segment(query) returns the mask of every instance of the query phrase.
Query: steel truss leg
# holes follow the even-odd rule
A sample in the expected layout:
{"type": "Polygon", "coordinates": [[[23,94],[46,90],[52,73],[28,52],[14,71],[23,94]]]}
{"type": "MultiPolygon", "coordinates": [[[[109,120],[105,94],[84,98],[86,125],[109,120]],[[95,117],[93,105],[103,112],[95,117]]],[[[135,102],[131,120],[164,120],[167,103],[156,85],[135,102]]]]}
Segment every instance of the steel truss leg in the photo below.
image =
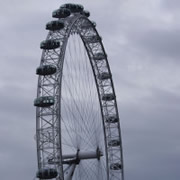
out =
{"type": "Polygon", "coordinates": [[[70,165],[65,169],[64,174],[64,180],[72,180],[73,174],[75,170],[76,166],[76,164],[72,164],[70,165]]]}

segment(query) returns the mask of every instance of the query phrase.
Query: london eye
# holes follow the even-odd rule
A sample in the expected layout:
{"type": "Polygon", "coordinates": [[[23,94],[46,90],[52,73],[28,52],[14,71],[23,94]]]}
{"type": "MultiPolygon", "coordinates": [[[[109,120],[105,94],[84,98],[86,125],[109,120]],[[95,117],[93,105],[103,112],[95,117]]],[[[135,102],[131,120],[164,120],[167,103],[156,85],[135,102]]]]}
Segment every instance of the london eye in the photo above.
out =
{"type": "Polygon", "coordinates": [[[124,180],[124,174],[123,157],[120,122],[116,98],[112,76],[108,61],[108,58],[102,43],[102,38],[98,33],[96,29],[96,23],[89,19],[90,13],[84,9],[83,5],[75,4],[64,4],[52,13],[54,19],[46,24],[46,29],[48,32],[47,39],[41,42],[40,47],[43,50],[41,58],[40,65],[35,71],[38,76],[37,97],[34,101],[36,108],[36,135],[37,151],[38,169],[36,177],[40,179],[73,180],[124,180]]]}

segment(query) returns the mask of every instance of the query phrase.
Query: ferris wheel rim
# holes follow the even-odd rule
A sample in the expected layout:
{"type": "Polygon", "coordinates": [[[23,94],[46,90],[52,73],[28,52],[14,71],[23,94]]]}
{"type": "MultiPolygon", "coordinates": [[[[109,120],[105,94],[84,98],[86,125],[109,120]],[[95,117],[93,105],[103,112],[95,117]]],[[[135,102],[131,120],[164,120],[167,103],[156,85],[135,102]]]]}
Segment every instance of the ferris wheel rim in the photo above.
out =
{"type": "MultiPolygon", "coordinates": [[[[68,40],[70,35],[73,28],[79,20],[83,20],[87,21],[91,24],[91,28],[93,28],[96,33],[97,36],[100,37],[98,33],[94,27],[90,20],[89,20],[85,17],[81,15],[77,17],[76,17],[70,25],[66,30],[66,34],[64,36],[63,43],[61,51],[59,55],[59,61],[61,57],[63,60],[64,61],[65,52],[68,40]]],[[[93,59],[93,58],[90,54],[88,48],[89,48],[86,43],[83,36],[81,36],[82,39],[87,51],[89,58],[90,61],[94,60],[93,59]]],[[[112,77],[110,77],[110,79],[112,87],[111,86],[114,96],[115,96],[114,86],[113,84],[112,77]]],[[[62,83],[61,85],[62,80],[59,79],[59,83],[60,88],[59,90],[59,94],[61,94],[62,89],[61,91],[62,83]]],[[[103,103],[99,103],[101,107],[101,110],[102,120],[106,118],[105,117],[102,111],[102,104],[103,103]]],[[[122,168],[123,166],[122,151],[122,142],[120,142],[121,146],[121,152],[120,150],[121,156],[122,168]]],[[[101,41],[99,41],[100,44],[102,48],[104,55],[105,56],[106,56],[105,51],[103,45],[101,41]]],[[[105,59],[107,65],[108,71],[109,72],[111,73],[108,62],[107,57],[105,59]]],[[[106,147],[105,145],[106,151],[106,157],[108,157],[107,146],[107,140],[105,140],[106,147]]],[[[95,79],[97,88],[98,88],[97,78],[94,72],[93,71],[95,79]]],[[[99,102],[100,102],[102,101],[99,90],[98,92],[99,102]]],[[[116,98],[115,101],[115,107],[116,111],[118,111],[117,107],[116,98]]],[[[52,32],[50,31],[48,35],[47,39],[50,37],[52,32]]],[[[108,161],[106,159],[107,167],[109,167],[108,161]]],[[[122,180],[123,178],[123,167],[121,173],[122,175],[122,180]]],[[[62,163],[62,151],[61,153],[61,165],[62,163]]],[[[118,121],[118,126],[120,132],[120,126],[118,121]]],[[[60,110],[61,102],[59,104],[59,110],[60,110]]],[[[43,59],[44,54],[44,50],[42,56],[43,59]]],[[[120,141],[121,139],[121,135],[119,135],[120,141]]],[[[62,75],[59,77],[62,78],[62,75]]],[[[39,87],[39,83],[40,83],[39,81],[38,85],[39,87]]],[[[61,122],[60,119],[58,120],[61,122]]],[[[104,125],[102,126],[105,128],[104,125]]],[[[62,114],[60,112],[58,113],[62,114]]],[[[61,136],[60,133],[59,136],[61,136]]],[[[42,65],[42,60],[41,63],[42,65]]],[[[93,70],[93,65],[92,68],[93,70]]],[[[64,63],[63,61],[62,63],[64,63]]],[[[60,114],[59,117],[60,118],[60,114]]],[[[105,129],[103,130],[105,131],[105,129]]],[[[117,115],[118,117],[118,114],[117,115]]],[[[119,117],[118,118],[119,120],[119,117]]],[[[104,121],[103,122],[104,124],[104,121]]],[[[37,126],[38,128],[38,125],[37,126]]],[[[61,140],[61,137],[60,138],[61,140]]],[[[60,143],[61,145],[61,142],[60,143]]],[[[61,167],[62,169],[62,166],[61,167]]]]}

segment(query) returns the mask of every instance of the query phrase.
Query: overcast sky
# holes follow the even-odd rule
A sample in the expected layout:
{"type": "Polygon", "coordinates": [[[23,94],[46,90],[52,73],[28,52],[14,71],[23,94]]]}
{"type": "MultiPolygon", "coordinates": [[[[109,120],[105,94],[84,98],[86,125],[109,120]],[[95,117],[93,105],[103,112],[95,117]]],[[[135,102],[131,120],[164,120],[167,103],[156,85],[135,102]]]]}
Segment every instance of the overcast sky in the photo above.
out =
{"type": "MultiPolygon", "coordinates": [[[[96,21],[98,31],[102,37],[113,75],[120,114],[124,154],[125,172],[125,180],[180,180],[180,82],[180,4],[180,0],[112,0],[72,0],[72,2],[77,2],[83,4],[91,13],[90,19],[96,21]]],[[[41,51],[39,47],[40,42],[46,38],[47,32],[45,29],[45,24],[52,19],[51,16],[52,11],[56,9],[62,4],[69,1],[61,0],[9,0],[1,1],[0,12],[0,45],[1,49],[0,58],[0,123],[0,180],[10,180],[14,179],[23,180],[32,180],[35,175],[37,167],[36,152],[36,144],[34,139],[35,131],[35,109],[33,106],[33,101],[36,96],[37,84],[37,77],[35,74],[35,68],[40,64],[41,51]]]]}

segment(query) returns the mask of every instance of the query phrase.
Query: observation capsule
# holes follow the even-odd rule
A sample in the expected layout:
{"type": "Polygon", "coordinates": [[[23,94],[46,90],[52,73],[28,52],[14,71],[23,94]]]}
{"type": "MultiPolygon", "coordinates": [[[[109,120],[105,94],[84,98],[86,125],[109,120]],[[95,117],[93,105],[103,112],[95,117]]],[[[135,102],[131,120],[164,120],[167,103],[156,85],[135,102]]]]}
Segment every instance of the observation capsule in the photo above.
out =
{"type": "Polygon", "coordinates": [[[108,143],[109,146],[114,147],[119,146],[120,145],[120,141],[115,139],[114,140],[110,140],[108,143]]]}
{"type": "Polygon", "coordinates": [[[95,28],[96,26],[96,22],[95,21],[91,21],[92,24],[95,28]]]}
{"type": "Polygon", "coordinates": [[[104,73],[99,74],[98,78],[101,80],[105,80],[110,78],[111,76],[112,75],[107,72],[102,72],[104,73]]]}
{"type": "Polygon", "coordinates": [[[60,21],[51,21],[46,24],[46,29],[49,30],[53,30],[51,31],[63,29],[64,27],[64,23],[60,21]]]}
{"type": "Polygon", "coordinates": [[[94,36],[89,36],[85,38],[85,41],[89,43],[99,43],[97,42],[101,41],[101,37],[96,35],[92,35],[94,36]]]}
{"type": "Polygon", "coordinates": [[[109,123],[117,123],[118,121],[118,119],[116,115],[112,115],[114,116],[110,116],[106,118],[106,122],[109,123]]]}
{"type": "Polygon", "coordinates": [[[56,169],[48,168],[50,169],[42,169],[37,172],[36,177],[40,179],[52,179],[57,177],[58,173],[56,169]]]}
{"type": "Polygon", "coordinates": [[[96,60],[102,60],[106,58],[106,55],[103,53],[100,52],[95,54],[94,55],[93,59],[96,60]]]}
{"type": "Polygon", "coordinates": [[[60,8],[65,8],[69,9],[72,13],[81,13],[83,11],[84,7],[82,5],[78,4],[66,3],[68,4],[61,5],[60,8]]]}
{"type": "Polygon", "coordinates": [[[57,18],[65,18],[69,16],[70,16],[71,13],[69,9],[65,8],[62,8],[58,9],[54,11],[53,10],[52,17],[57,18]]]}
{"type": "Polygon", "coordinates": [[[34,106],[41,107],[49,107],[53,105],[54,105],[55,101],[54,97],[52,96],[41,96],[43,97],[39,97],[34,100],[34,106]]]}
{"type": "Polygon", "coordinates": [[[107,93],[109,94],[105,94],[102,96],[102,100],[107,101],[111,101],[115,99],[115,97],[113,93],[107,93]]]}
{"type": "Polygon", "coordinates": [[[46,49],[50,50],[51,49],[55,49],[59,47],[60,47],[60,43],[58,41],[50,39],[51,40],[45,40],[41,42],[40,47],[42,49],[46,49]]]}
{"type": "Polygon", "coordinates": [[[57,72],[55,71],[57,70],[55,66],[53,65],[45,65],[38,67],[36,70],[36,74],[41,75],[51,75],[57,72]]]}
{"type": "Polygon", "coordinates": [[[119,163],[113,163],[110,165],[110,169],[113,170],[121,170],[122,169],[122,165],[119,163]]]}
{"type": "Polygon", "coordinates": [[[87,17],[91,16],[90,15],[90,12],[86,10],[85,10],[81,12],[81,14],[87,17]]]}

